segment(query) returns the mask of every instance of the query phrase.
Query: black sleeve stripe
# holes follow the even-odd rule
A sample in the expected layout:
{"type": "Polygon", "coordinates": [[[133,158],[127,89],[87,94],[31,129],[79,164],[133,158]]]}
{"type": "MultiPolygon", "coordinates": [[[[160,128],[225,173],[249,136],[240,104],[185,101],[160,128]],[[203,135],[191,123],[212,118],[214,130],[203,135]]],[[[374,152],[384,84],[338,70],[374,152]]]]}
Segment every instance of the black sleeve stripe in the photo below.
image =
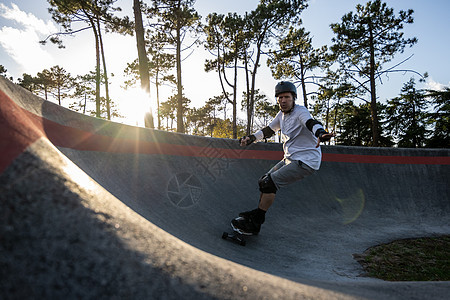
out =
{"type": "Polygon", "coordinates": [[[306,123],[306,127],[312,132],[314,126],[318,124],[321,125],[323,124],[318,121],[314,119],[309,119],[306,123]]]}

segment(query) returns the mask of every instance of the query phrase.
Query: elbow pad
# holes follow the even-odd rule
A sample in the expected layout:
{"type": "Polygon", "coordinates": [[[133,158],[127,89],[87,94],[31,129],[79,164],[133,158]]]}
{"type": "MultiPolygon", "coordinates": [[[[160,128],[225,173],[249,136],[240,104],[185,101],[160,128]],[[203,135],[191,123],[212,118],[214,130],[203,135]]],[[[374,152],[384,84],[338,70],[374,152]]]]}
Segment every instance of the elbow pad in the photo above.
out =
{"type": "Polygon", "coordinates": [[[268,126],[262,129],[262,130],[264,137],[265,138],[269,138],[271,137],[276,133],[268,126]]]}
{"type": "Polygon", "coordinates": [[[321,136],[323,134],[327,133],[323,128],[319,128],[314,134],[313,129],[313,128],[316,124],[317,125],[323,126],[322,123],[314,119],[309,119],[306,123],[306,127],[317,137],[321,136]]]}

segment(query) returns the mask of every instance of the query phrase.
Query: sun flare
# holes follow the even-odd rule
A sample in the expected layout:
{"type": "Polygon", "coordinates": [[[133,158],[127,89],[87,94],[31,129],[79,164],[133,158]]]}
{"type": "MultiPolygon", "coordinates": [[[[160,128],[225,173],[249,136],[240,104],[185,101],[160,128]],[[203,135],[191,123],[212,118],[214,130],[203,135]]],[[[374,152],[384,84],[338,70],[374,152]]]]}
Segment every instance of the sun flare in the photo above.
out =
{"type": "Polygon", "coordinates": [[[120,98],[118,105],[120,108],[120,112],[123,117],[122,122],[130,125],[144,127],[144,118],[145,114],[151,110],[151,100],[149,96],[145,91],[140,88],[129,88],[131,89],[124,90],[120,98]]]}

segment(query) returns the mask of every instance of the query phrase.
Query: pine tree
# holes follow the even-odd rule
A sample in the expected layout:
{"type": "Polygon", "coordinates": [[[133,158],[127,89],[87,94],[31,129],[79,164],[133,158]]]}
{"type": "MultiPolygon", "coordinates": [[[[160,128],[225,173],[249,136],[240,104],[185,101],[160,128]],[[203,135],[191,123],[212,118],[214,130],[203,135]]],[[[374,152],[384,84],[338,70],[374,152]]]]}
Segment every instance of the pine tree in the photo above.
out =
{"type": "Polygon", "coordinates": [[[351,12],[343,16],[341,23],[331,24],[331,27],[336,36],[332,40],[334,44],[331,47],[334,57],[339,64],[341,76],[345,78],[364,93],[370,93],[370,107],[372,124],[373,146],[379,146],[381,134],[377,109],[376,79],[387,72],[393,72],[396,70],[390,69],[382,70],[382,66],[393,59],[397,53],[402,53],[406,46],[412,46],[417,42],[417,38],[404,38],[402,30],[404,25],[413,23],[413,10],[403,11],[402,9],[396,17],[392,8],[388,8],[386,3],[383,3],[380,0],[370,1],[365,5],[356,5],[356,12],[351,12]]]}

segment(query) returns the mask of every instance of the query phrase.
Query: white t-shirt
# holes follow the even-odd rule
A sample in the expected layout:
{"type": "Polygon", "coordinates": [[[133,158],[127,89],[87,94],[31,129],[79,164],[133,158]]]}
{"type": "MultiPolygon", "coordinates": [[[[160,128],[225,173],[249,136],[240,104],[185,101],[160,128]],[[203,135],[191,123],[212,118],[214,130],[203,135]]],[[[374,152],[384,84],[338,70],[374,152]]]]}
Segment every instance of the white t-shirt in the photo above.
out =
{"type": "MultiPolygon", "coordinates": [[[[320,169],[321,159],[321,147],[316,148],[318,139],[313,134],[319,129],[324,127],[319,124],[315,124],[312,129],[312,132],[307,128],[306,123],[312,117],[306,107],[296,104],[291,112],[287,113],[279,112],[269,126],[274,132],[281,130],[281,134],[283,145],[284,157],[291,160],[299,160],[315,170],[320,169]]],[[[257,140],[262,140],[264,136],[262,129],[254,134],[257,140]]]]}

